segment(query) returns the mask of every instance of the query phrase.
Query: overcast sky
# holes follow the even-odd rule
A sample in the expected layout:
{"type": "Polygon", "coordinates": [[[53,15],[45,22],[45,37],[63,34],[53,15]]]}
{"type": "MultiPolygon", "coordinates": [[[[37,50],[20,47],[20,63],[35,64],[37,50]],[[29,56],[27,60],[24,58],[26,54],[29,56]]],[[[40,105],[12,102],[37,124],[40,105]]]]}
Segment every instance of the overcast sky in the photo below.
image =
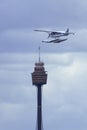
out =
{"type": "Polygon", "coordinates": [[[41,46],[41,59],[45,64],[45,68],[48,74],[48,80],[47,84],[43,88],[43,125],[44,129],[57,130],[87,130],[87,68],[87,16],[87,0],[66,0],[64,3],[64,0],[43,0],[45,1],[37,0],[0,0],[0,130],[35,130],[36,128],[36,92],[36,88],[32,85],[31,74],[34,70],[34,63],[38,61],[38,46],[41,46]],[[43,33],[39,33],[32,31],[35,29],[60,30],[65,31],[68,27],[71,32],[75,32],[75,35],[68,36],[68,40],[59,44],[49,44],[41,43],[41,41],[47,38],[47,34],[43,33]]]}

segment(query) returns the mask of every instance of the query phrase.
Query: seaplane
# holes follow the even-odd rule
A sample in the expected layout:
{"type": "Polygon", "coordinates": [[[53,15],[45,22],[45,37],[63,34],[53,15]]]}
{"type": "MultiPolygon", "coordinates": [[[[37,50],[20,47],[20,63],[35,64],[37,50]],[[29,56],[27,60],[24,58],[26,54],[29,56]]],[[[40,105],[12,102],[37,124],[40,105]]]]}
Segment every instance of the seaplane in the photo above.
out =
{"type": "Polygon", "coordinates": [[[65,37],[71,34],[75,35],[74,34],[73,32],[69,32],[69,28],[67,28],[66,31],[55,31],[41,30],[33,30],[35,31],[48,33],[48,38],[51,38],[51,40],[48,40],[48,39],[41,42],[50,43],[59,43],[67,40],[67,38],[63,39],[60,37],[64,37],[65,35],[65,37]]]}

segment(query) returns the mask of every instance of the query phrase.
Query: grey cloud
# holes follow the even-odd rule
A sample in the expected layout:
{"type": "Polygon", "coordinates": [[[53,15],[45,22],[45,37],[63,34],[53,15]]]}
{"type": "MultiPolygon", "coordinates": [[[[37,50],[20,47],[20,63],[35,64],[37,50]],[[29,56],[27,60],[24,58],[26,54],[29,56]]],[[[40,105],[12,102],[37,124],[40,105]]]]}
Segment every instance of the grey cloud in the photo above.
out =
{"type": "MultiPolygon", "coordinates": [[[[11,64],[13,67],[13,68],[17,66],[15,65],[20,66],[21,69],[22,65],[27,66],[27,65],[30,66],[32,62],[34,62],[36,60],[33,54],[34,53],[1,53],[0,56],[0,67],[3,67],[5,66],[4,70],[6,67],[7,67],[11,69],[11,64]]],[[[38,58],[38,53],[37,56],[38,58]]],[[[0,68],[2,69],[4,68],[0,68]]]]}
{"type": "Polygon", "coordinates": [[[15,130],[16,129],[20,129],[24,130],[26,127],[26,129],[30,128],[33,129],[33,126],[34,124],[31,119],[33,117],[34,119],[34,114],[30,112],[33,110],[33,112],[36,111],[32,108],[31,110],[31,108],[29,105],[23,104],[13,104],[7,103],[9,104],[4,103],[0,105],[1,106],[0,109],[1,107],[0,111],[2,108],[2,112],[1,115],[2,113],[2,118],[0,120],[0,128],[1,126],[2,130],[11,129],[15,130]],[[26,112],[29,111],[29,113],[26,112]]]}
{"type": "Polygon", "coordinates": [[[24,31],[18,30],[9,30],[7,31],[2,33],[0,37],[0,43],[1,41],[0,46],[1,44],[0,52],[23,52],[24,49],[24,52],[28,52],[33,50],[35,48],[33,44],[32,46],[32,42],[35,40],[33,40],[33,36],[31,34],[33,33],[30,34],[28,30],[22,30],[24,31]]]}
{"type": "Polygon", "coordinates": [[[38,0],[36,1],[27,1],[29,0],[23,1],[11,1],[10,0],[2,2],[0,9],[1,20],[1,24],[0,26],[1,30],[18,28],[26,28],[43,27],[57,27],[55,26],[62,27],[68,26],[75,27],[87,27],[86,24],[86,11],[87,13],[86,6],[87,5],[86,1],[71,1],[71,2],[67,0],[66,2],[62,1],[51,1],[51,2],[48,0],[43,2],[38,0]]]}

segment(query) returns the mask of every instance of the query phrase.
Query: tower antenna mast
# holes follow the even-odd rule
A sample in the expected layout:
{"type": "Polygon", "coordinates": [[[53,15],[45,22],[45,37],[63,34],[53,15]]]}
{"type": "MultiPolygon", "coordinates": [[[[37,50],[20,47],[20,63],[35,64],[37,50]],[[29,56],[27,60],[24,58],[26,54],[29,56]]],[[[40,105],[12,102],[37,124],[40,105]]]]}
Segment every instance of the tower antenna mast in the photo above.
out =
{"type": "Polygon", "coordinates": [[[39,49],[39,63],[40,61],[40,45],[38,49],[39,49]]]}

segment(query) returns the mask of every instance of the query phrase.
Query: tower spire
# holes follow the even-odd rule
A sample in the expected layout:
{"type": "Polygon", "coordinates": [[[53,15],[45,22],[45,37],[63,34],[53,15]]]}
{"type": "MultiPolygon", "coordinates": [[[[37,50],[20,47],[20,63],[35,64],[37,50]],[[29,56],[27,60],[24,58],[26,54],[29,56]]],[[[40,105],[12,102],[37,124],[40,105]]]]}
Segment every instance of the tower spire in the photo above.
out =
{"type": "Polygon", "coordinates": [[[40,61],[40,46],[38,47],[39,55],[39,63],[40,61]]]}

